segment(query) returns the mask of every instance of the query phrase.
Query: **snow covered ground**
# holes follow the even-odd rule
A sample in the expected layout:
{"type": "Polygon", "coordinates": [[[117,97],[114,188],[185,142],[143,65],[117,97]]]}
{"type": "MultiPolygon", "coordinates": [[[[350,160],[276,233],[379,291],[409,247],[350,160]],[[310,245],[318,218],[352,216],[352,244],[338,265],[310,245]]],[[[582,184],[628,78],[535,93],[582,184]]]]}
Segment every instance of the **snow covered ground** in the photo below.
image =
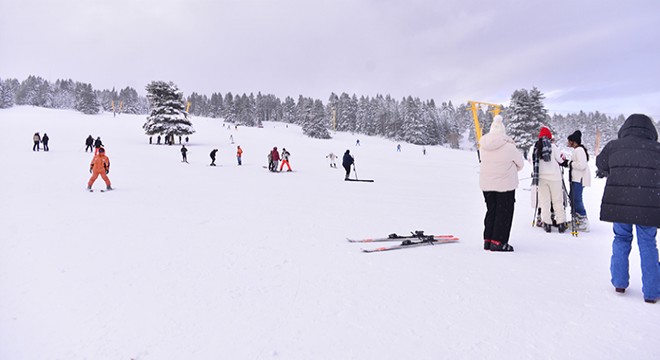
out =
{"type": "MultiPolygon", "coordinates": [[[[609,282],[611,225],[597,221],[604,180],[597,179],[584,193],[593,231],[574,237],[533,227],[527,180],[521,181],[512,233],[513,254],[482,251],[482,220],[486,208],[478,185],[478,163],[475,153],[428,146],[424,157],[420,147],[402,143],[402,152],[396,153],[397,142],[337,132],[330,141],[306,138],[297,126],[266,122],[264,128],[226,129],[220,120],[195,118],[188,154],[190,164],[181,163],[180,146],[149,145],[141,129],[145,116],[84,115],[76,112],[27,107],[0,110],[0,170],[0,359],[567,359],[650,359],[658,356],[660,345],[655,336],[660,322],[660,307],[642,301],[638,249],[631,254],[631,286],[625,295],[616,294],[609,282]],[[455,234],[461,242],[370,255],[359,250],[374,245],[347,243],[345,237],[368,237],[413,231],[455,234]],[[117,191],[88,193],[85,189],[91,155],[83,151],[86,136],[102,138],[111,162],[110,178],[117,191]],[[325,156],[332,151],[340,156],[348,148],[355,155],[358,177],[375,179],[374,183],[343,182],[343,168],[331,169],[325,156]],[[267,151],[274,146],[290,150],[293,173],[269,173],[265,168],[267,151]],[[32,134],[48,132],[51,152],[32,152],[32,134]],[[244,166],[237,166],[234,156],[236,143],[244,149],[244,166]],[[211,149],[218,148],[218,167],[209,167],[211,149]]],[[[104,187],[100,177],[94,188],[104,187]]],[[[527,168],[519,177],[529,177],[527,168]]]]}

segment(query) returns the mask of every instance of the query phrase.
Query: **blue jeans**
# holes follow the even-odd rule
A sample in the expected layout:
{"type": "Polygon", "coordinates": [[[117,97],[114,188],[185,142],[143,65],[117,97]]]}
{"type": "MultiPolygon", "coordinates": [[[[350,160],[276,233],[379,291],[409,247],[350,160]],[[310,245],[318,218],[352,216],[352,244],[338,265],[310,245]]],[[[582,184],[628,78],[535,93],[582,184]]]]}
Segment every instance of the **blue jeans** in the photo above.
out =
{"type": "Polygon", "coordinates": [[[573,198],[573,206],[575,207],[575,211],[578,215],[582,216],[586,216],[586,210],[584,206],[583,199],[583,189],[584,187],[581,182],[571,182],[571,190],[573,198]]]}
{"type": "MultiPolygon", "coordinates": [[[[636,225],[637,240],[641,258],[642,280],[642,291],[645,299],[660,299],[660,268],[658,252],[656,241],[657,228],[650,226],[644,226],[636,225]]],[[[629,255],[631,250],[633,237],[632,228],[633,224],[613,223],[613,230],[615,235],[612,247],[612,253],[610,270],[612,278],[611,283],[616,288],[627,288],[629,284],[629,255]]]]}

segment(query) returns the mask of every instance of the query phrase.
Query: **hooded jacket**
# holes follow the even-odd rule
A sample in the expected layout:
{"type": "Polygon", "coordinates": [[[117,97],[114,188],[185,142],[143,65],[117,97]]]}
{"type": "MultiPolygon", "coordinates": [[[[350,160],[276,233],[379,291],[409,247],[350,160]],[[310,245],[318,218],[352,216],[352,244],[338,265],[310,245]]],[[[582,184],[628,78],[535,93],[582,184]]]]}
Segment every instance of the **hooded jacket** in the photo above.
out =
{"type": "Polygon", "coordinates": [[[480,143],[480,155],[481,159],[480,170],[480,186],[482,191],[491,191],[504,192],[514,190],[518,187],[518,177],[517,172],[523,169],[524,165],[524,159],[511,138],[502,132],[495,131],[491,128],[490,132],[482,137],[480,143]]]}
{"type": "Polygon", "coordinates": [[[660,145],[656,128],[649,117],[639,114],[633,114],[627,118],[618,133],[618,138],[607,143],[595,160],[600,176],[608,176],[602,200],[600,217],[602,221],[660,227],[660,145]]]}

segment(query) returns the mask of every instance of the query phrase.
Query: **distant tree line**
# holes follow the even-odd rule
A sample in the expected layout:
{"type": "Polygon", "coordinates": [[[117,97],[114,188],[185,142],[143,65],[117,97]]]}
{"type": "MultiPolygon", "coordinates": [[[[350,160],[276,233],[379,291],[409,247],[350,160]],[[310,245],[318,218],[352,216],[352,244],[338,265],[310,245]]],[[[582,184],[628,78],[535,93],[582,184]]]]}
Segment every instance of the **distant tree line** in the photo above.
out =
{"type": "MultiPolygon", "coordinates": [[[[325,104],[320,100],[300,95],[297,100],[288,96],[283,100],[272,94],[250,94],[214,93],[209,96],[193,92],[186,98],[181,95],[180,102],[190,106],[188,111],[191,115],[223,119],[227,122],[250,126],[262,126],[263,121],[272,121],[299,124],[306,135],[317,138],[330,138],[332,130],[377,136],[422,145],[441,145],[453,148],[465,147],[472,148],[476,146],[472,114],[469,104],[460,104],[456,106],[450,101],[442,102],[438,107],[434,100],[424,100],[410,96],[395,100],[390,95],[362,96],[332,93],[325,104]]],[[[116,112],[136,114],[153,114],[153,104],[145,97],[139,96],[136,90],[129,87],[121,90],[93,90],[91,85],[70,80],[61,80],[51,83],[39,77],[30,76],[22,82],[15,79],[0,79],[0,109],[15,105],[30,105],[54,108],[74,109],[87,114],[93,114],[103,111],[113,111],[112,106],[114,102],[116,112]]],[[[509,106],[502,109],[508,132],[521,150],[525,150],[534,142],[541,126],[549,126],[556,138],[562,141],[575,130],[583,131],[583,142],[592,148],[599,136],[601,145],[617,136],[618,129],[625,119],[622,115],[613,117],[598,112],[549,115],[543,103],[544,95],[535,87],[530,90],[520,89],[513,92],[509,106]]],[[[478,115],[484,134],[488,131],[493,115],[489,109],[479,109],[478,115]]]]}

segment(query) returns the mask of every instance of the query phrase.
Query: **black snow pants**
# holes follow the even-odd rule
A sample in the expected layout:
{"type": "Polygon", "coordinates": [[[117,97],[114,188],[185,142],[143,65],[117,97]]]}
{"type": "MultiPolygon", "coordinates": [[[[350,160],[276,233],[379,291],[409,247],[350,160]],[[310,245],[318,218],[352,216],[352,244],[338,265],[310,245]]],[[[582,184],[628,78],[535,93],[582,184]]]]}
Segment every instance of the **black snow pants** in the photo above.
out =
{"type": "Polygon", "coordinates": [[[485,201],[487,206],[487,210],[484,221],[484,240],[495,240],[504,243],[508,243],[512,224],[515,200],[515,190],[505,192],[487,191],[483,192],[485,201]]]}

